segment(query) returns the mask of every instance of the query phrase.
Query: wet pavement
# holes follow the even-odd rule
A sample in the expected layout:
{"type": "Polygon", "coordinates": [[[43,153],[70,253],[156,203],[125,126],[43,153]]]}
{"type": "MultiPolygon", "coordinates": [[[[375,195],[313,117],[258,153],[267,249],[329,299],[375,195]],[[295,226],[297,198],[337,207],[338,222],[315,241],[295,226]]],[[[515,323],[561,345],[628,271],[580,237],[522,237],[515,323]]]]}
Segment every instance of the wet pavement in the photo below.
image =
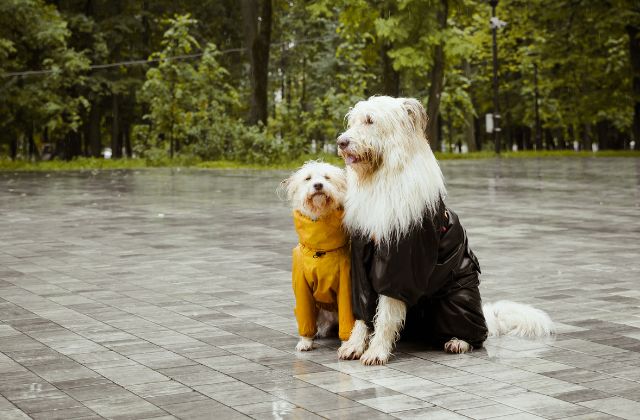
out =
{"type": "Polygon", "coordinates": [[[525,419],[640,419],[640,159],[596,159],[479,161],[443,162],[449,193],[448,202],[459,214],[483,269],[481,290],[485,301],[508,299],[529,303],[548,311],[557,324],[557,338],[540,342],[511,338],[489,339],[485,348],[466,355],[449,355],[411,343],[401,343],[392,361],[385,367],[364,367],[356,361],[337,361],[337,339],[318,340],[319,349],[300,355],[294,349],[297,340],[290,280],[291,248],[297,244],[288,208],[274,193],[283,172],[167,170],[0,174],[0,419],[58,419],[91,418],[140,419],[330,418],[525,419]]]}

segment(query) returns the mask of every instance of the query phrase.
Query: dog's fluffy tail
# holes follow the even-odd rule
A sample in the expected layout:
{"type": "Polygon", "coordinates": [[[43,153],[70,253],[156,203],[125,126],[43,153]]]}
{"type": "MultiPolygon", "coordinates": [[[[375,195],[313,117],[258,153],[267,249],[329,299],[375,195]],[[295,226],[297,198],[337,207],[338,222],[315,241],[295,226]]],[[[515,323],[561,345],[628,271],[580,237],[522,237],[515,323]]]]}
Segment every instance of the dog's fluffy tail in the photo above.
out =
{"type": "Polygon", "coordinates": [[[482,306],[490,337],[505,335],[533,338],[545,337],[554,334],[554,326],[553,322],[547,313],[541,310],[525,304],[504,300],[493,303],[488,303],[482,306]]]}

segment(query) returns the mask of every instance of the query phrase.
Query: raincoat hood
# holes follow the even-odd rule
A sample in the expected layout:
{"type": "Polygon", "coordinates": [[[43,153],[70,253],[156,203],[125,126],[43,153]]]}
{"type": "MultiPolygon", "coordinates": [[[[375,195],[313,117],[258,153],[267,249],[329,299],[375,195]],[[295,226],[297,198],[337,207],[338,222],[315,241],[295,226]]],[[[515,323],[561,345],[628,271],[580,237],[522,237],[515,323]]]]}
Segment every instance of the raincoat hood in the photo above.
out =
{"type": "Polygon", "coordinates": [[[309,249],[317,251],[328,251],[337,249],[346,245],[349,241],[349,237],[343,228],[342,224],[343,210],[335,210],[319,219],[315,221],[296,210],[293,214],[295,228],[298,235],[300,244],[309,249]]]}

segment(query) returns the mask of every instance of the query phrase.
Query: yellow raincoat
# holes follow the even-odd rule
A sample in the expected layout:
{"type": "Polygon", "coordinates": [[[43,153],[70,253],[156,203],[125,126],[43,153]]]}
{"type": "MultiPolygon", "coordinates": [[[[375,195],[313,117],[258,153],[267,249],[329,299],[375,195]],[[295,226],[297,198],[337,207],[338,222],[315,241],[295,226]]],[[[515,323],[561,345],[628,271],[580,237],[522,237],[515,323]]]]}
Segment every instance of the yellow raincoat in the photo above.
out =
{"type": "Polygon", "coordinates": [[[354,323],[351,298],[349,237],[342,227],[343,210],[337,210],[315,221],[297,211],[293,213],[295,227],[299,237],[299,244],[293,251],[292,281],[296,304],[294,311],[298,322],[299,336],[313,338],[317,332],[316,321],[319,308],[338,313],[340,340],[345,341],[349,339],[354,323]]]}

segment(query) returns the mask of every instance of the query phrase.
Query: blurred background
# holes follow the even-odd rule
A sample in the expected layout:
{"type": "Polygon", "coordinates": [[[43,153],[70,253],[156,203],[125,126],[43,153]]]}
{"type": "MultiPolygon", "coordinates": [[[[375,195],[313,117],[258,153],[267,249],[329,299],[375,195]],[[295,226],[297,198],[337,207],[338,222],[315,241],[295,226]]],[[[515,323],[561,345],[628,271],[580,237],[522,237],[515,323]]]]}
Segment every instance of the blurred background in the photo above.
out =
{"type": "Polygon", "coordinates": [[[334,139],[344,127],[344,115],[354,103],[375,94],[418,97],[426,107],[430,121],[428,136],[435,151],[470,155],[554,150],[569,153],[637,149],[640,138],[640,3],[636,0],[329,0],[309,1],[262,0],[134,1],[112,0],[1,0],[0,5],[0,159],[31,161],[88,157],[113,159],[134,158],[157,162],[194,161],[230,161],[271,164],[334,151],[334,139]]]}

